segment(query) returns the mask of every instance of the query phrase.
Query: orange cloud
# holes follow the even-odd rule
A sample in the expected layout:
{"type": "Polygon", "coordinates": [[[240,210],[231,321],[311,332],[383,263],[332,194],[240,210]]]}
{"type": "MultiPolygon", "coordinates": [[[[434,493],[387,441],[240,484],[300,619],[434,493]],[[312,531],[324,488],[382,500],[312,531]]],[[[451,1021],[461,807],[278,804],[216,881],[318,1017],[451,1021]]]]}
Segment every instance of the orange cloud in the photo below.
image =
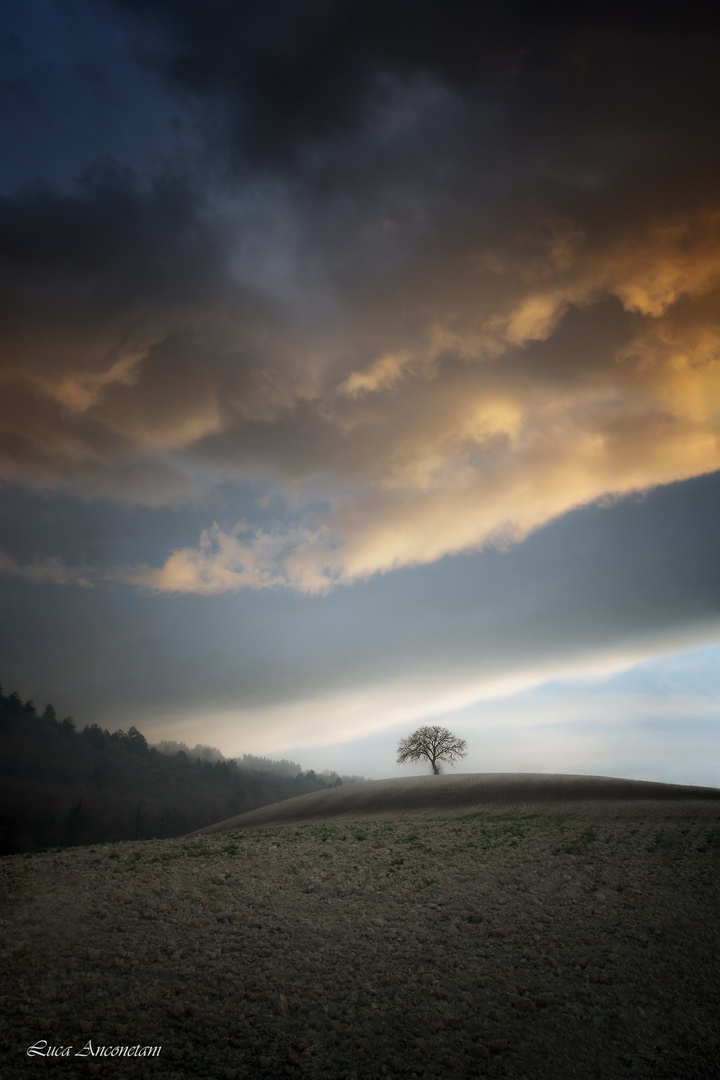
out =
{"type": "Polygon", "coordinates": [[[76,365],[66,356],[58,371],[14,369],[5,378],[23,407],[5,414],[7,476],[41,470],[43,482],[123,490],[114,474],[132,469],[127,497],[142,498],[142,476],[172,465],[176,479],[151,484],[158,502],[203,492],[222,480],[254,478],[270,493],[286,496],[294,525],[245,533],[211,526],[195,548],[176,549],[158,568],[114,569],[115,578],[149,590],[211,594],[245,588],[287,587],[315,593],[398,567],[429,562],[463,550],[513,543],[573,508],[720,469],[720,212],[699,211],[597,238],[566,222],[522,234],[480,256],[467,254],[449,270],[418,282],[418,301],[365,310],[360,299],[354,325],[346,311],[333,325],[267,324],[263,336],[256,322],[220,318],[213,332],[211,312],[202,313],[202,332],[145,335],[146,345],[100,363],[76,365]],[[27,397],[31,386],[42,392],[44,403],[27,397]]]}
{"type": "Polygon", "coordinates": [[[106,387],[116,384],[131,386],[136,384],[138,376],[138,368],[142,361],[144,354],[132,354],[117,360],[105,371],[83,371],[62,374],[58,382],[53,383],[47,376],[37,376],[35,381],[38,388],[73,413],[83,413],[98,403],[106,387]]]}

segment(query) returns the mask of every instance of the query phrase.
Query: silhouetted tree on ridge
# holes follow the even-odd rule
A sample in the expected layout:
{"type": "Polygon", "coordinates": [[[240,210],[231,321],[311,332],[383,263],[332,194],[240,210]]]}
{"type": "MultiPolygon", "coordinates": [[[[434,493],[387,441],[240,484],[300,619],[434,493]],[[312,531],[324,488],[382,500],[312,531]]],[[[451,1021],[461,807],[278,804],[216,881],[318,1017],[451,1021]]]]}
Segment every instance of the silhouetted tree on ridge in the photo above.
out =
{"type": "Polygon", "coordinates": [[[466,756],[466,741],[455,736],[447,729],[437,726],[426,726],[420,728],[407,738],[399,741],[397,763],[402,764],[408,761],[418,761],[425,757],[429,762],[435,775],[439,774],[441,764],[445,762],[453,766],[456,759],[466,756]]]}

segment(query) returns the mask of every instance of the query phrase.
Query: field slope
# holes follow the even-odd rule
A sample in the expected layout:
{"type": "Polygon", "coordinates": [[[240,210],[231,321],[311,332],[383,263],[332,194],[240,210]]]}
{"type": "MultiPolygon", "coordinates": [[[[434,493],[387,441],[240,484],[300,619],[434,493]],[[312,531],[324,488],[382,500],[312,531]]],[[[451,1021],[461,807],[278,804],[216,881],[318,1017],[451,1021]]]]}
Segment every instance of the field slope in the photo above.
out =
{"type": "Polygon", "coordinates": [[[437,815],[476,810],[499,810],[565,812],[575,809],[605,815],[630,811],[640,803],[645,813],[652,813],[654,808],[664,813],[668,807],[720,803],[720,789],[598,776],[524,773],[472,773],[464,774],[418,776],[369,781],[296,797],[236,816],[197,830],[197,835],[275,825],[334,819],[415,814],[437,815]]]}
{"type": "Polygon", "coordinates": [[[408,778],[365,783],[269,806],[182,838],[135,841],[9,856],[0,861],[0,1074],[3,1080],[25,1080],[39,1065],[26,1051],[39,1040],[70,1048],[72,1077],[107,1075],[130,1080],[449,1080],[717,1080],[720,1055],[720,791],[598,777],[479,775],[408,778]],[[125,1054],[160,1048],[152,1063],[125,1054]],[[99,1046],[118,1063],[90,1061],[99,1046]]]}

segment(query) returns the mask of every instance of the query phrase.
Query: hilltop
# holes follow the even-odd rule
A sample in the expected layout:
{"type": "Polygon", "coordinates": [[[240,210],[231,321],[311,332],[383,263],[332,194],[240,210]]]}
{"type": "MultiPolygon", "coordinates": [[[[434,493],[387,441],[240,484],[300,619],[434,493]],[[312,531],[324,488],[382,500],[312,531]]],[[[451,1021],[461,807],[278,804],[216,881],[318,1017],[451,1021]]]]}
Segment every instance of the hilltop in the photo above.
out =
{"type": "Polygon", "coordinates": [[[445,815],[465,811],[511,810],[524,813],[540,810],[546,813],[580,811],[584,814],[616,814],[642,806],[646,813],[656,808],[663,813],[671,806],[706,804],[720,808],[720,789],[609,777],[565,774],[479,773],[395,778],[359,783],[352,786],[300,796],[223,820],[198,830],[205,834],[265,826],[357,817],[421,814],[445,815]]]}

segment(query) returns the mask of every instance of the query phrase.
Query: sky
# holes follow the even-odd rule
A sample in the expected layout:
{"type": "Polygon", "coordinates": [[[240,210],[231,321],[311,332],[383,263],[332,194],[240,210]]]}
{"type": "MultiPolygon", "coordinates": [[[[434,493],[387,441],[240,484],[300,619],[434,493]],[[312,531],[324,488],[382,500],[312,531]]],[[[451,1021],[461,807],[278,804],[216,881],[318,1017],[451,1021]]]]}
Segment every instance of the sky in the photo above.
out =
{"type": "Polygon", "coordinates": [[[136,725],[152,741],[174,739],[377,778],[413,772],[394,763],[396,742],[421,724],[443,724],[469,742],[462,770],[590,773],[720,786],[720,265],[719,14],[693,7],[424,0],[5,0],[0,19],[0,672],[3,689],[112,730],[136,725]]]}

